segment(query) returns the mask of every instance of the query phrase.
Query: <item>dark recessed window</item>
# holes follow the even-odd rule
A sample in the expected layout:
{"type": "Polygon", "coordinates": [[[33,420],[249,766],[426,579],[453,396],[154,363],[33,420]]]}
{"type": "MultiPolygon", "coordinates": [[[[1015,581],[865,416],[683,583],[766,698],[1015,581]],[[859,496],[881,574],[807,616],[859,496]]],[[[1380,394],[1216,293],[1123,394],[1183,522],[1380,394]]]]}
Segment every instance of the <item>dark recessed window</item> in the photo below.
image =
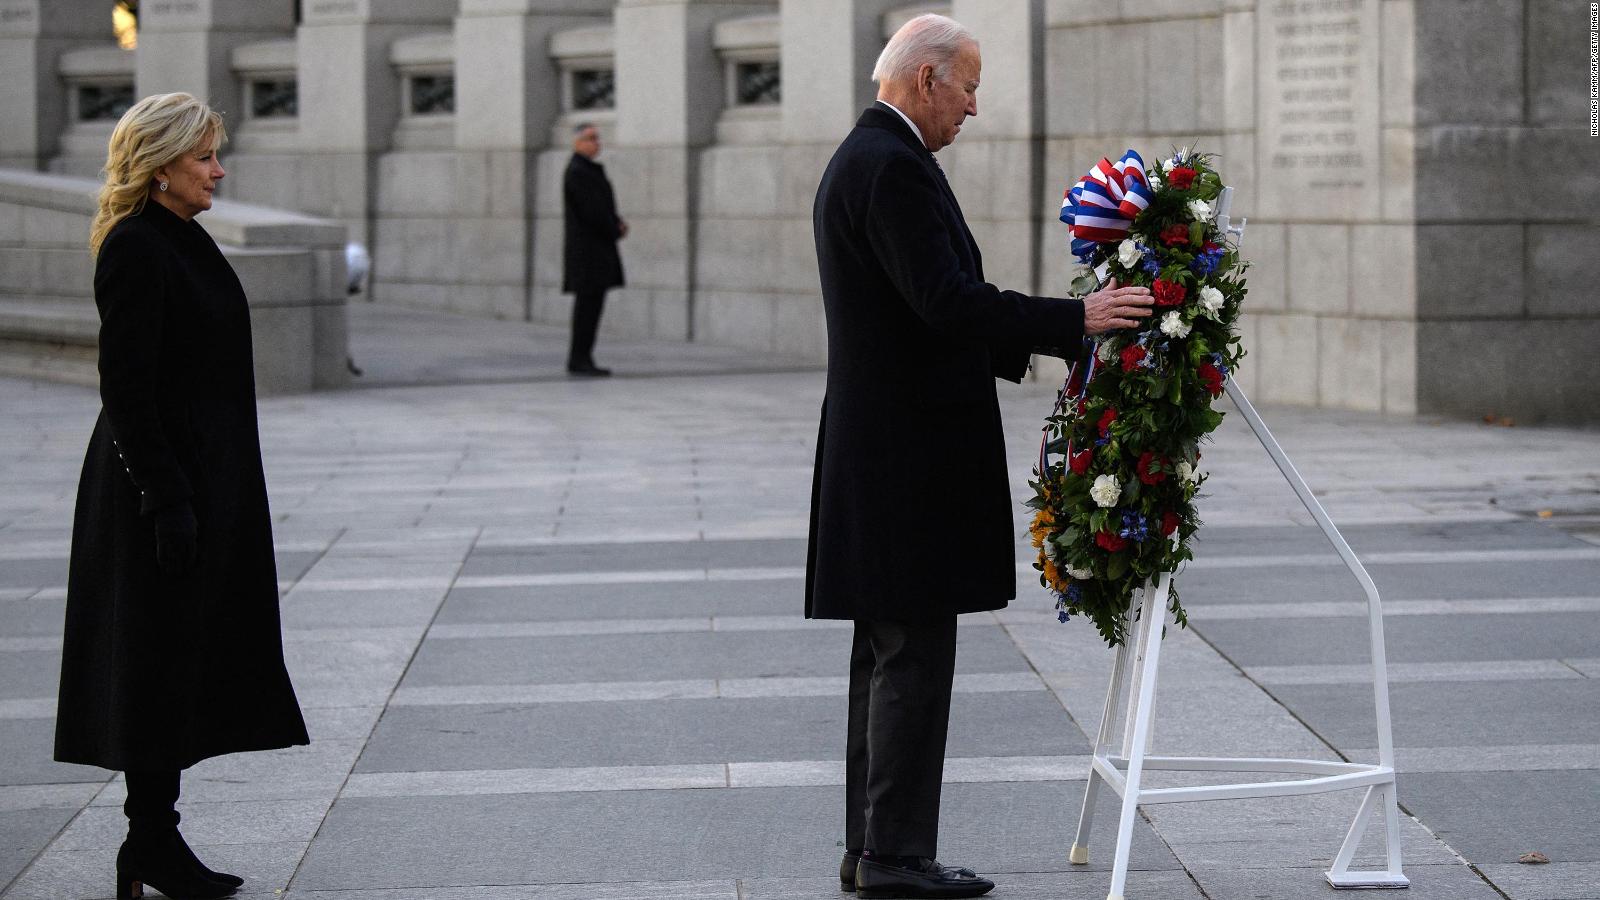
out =
{"type": "Polygon", "coordinates": [[[441,114],[449,114],[455,111],[455,88],[453,75],[423,75],[410,78],[410,104],[411,112],[418,115],[441,114]]]}
{"type": "Polygon", "coordinates": [[[735,67],[736,101],[739,105],[754,105],[777,104],[781,99],[781,83],[779,63],[775,61],[769,62],[740,62],[735,67]]]}
{"type": "Polygon", "coordinates": [[[251,82],[250,93],[252,117],[259,118],[297,117],[297,81],[291,78],[275,80],[257,80],[251,82]]]}
{"type": "Polygon", "coordinates": [[[77,88],[78,110],[78,120],[83,121],[117,121],[134,102],[134,86],[130,84],[117,84],[115,85],[84,85],[77,88]]]}
{"type": "Polygon", "coordinates": [[[572,72],[572,107],[577,110],[609,109],[615,107],[615,72],[609,68],[596,70],[580,70],[572,72]]]}

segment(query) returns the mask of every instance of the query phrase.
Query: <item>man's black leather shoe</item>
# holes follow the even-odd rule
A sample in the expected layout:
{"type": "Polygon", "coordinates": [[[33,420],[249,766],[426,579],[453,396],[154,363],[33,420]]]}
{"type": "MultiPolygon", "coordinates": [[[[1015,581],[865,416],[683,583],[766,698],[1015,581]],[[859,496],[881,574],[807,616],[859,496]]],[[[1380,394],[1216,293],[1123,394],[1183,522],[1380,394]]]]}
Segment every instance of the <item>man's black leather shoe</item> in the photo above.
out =
{"type": "Polygon", "coordinates": [[[862,898],[964,898],[981,896],[994,888],[994,882],[978,876],[970,869],[943,866],[935,860],[920,857],[914,865],[902,867],[863,857],[858,862],[855,883],[857,895],[862,898]]]}
{"type": "Polygon", "coordinates": [[[592,364],[577,366],[569,366],[567,369],[568,374],[573,376],[590,377],[606,377],[612,375],[612,370],[592,364]]]}
{"type": "Polygon", "coordinates": [[[857,867],[860,859],[860,853],[856,851],[846,851],[841,862],[839,873],[841,892],[854,892],[856,888],[855,883],[857,867]]]}

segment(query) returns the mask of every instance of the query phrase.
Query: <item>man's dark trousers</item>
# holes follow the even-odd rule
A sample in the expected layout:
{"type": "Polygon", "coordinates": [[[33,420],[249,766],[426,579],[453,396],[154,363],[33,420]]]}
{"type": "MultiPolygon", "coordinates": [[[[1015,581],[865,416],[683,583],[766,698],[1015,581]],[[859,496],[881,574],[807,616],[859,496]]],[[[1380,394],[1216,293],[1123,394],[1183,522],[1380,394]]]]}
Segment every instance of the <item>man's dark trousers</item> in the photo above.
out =
{"type": "Polygon", "coordinates": [[[917,623],[856,620],[851,662],[847,735],[846,836],[847,850],[867,849],[878,855],[936,857],[940,797],[956,649],[956,618],[952,614],[917,623]]]}
{"type": "Polygon", "coordinates": [[[594,365],[593,350],[604,304],[606,289],[595,291],[581,291],[575,294],[567,367],[571,369],[594,365]]]}

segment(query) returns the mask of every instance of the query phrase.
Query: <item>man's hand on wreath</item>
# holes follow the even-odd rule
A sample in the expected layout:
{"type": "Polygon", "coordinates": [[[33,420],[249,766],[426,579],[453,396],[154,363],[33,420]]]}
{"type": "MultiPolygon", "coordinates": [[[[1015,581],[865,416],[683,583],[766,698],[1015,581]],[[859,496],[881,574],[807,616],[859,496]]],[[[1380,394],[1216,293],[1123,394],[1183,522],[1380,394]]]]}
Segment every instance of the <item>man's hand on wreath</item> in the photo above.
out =
{"type": "Polygon", "coordinates": [[[1136,320],[1151,316],[1154,299],[1149,289],[1144,287],[1119,287],[1116,279],[1112,278],[1099,290],[1084,297],[1085,321],[1084,331],[1088,335],[1097,335],[1123,328],[1134,327],[1140,323],[1136,320]]]}

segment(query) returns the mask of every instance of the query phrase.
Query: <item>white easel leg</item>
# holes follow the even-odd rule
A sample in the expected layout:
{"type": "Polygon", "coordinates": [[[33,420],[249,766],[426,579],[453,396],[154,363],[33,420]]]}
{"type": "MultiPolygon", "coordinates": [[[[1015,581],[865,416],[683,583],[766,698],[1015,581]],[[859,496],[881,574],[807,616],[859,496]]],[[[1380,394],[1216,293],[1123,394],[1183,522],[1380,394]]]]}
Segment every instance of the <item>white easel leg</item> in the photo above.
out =
{"type": "Polygon", "coordinates": [[[1135,659],[1137,691],[1133,696],[1124,755],[1127,760],[1126,778],[1112,876],[1107,900],[1123,900],[1131,849],[1132,833],[1139,803],[1143,763],[1147,753],[1152,720],[1160,650],[1165,625],[1167,604],[1170,594],[1170,574],[1163,574],[1153,590],[1148,586],[1141,591],[1142,599],[1138,636],[1138,653],[1135,659]]]}
{"type": "MultiPolygon", "coordinates": [[[[1107,695],[1092,752],[1094,757],[1105,757],[1121,708],[1124,678],[1128,668],[1128,643],[1118,645],[1108,685],[1107,695]]],[[[1089,841],[1095,805],[1099,791],[1104,786],[1104,779],[1096,767],[1091,765],[1078,826],[1069,855],[1069,863],[1082,866],[1089,862],[1089,841]]]]}
{"type": "Polygon", "coordinates": [[[1325,876],[1330,885],[1338,889],[1403,888],[1409,887],[1409,880],[1401,872],[1401,852],[1398,813],[1393,783],[1374,785],[1368,788],[1344,841],[1325,876]],[[1386,870],[1378,871],[1350,870],[1350,865],[1375,812],[1382,812],[1386,843],[1386,870]]]}

